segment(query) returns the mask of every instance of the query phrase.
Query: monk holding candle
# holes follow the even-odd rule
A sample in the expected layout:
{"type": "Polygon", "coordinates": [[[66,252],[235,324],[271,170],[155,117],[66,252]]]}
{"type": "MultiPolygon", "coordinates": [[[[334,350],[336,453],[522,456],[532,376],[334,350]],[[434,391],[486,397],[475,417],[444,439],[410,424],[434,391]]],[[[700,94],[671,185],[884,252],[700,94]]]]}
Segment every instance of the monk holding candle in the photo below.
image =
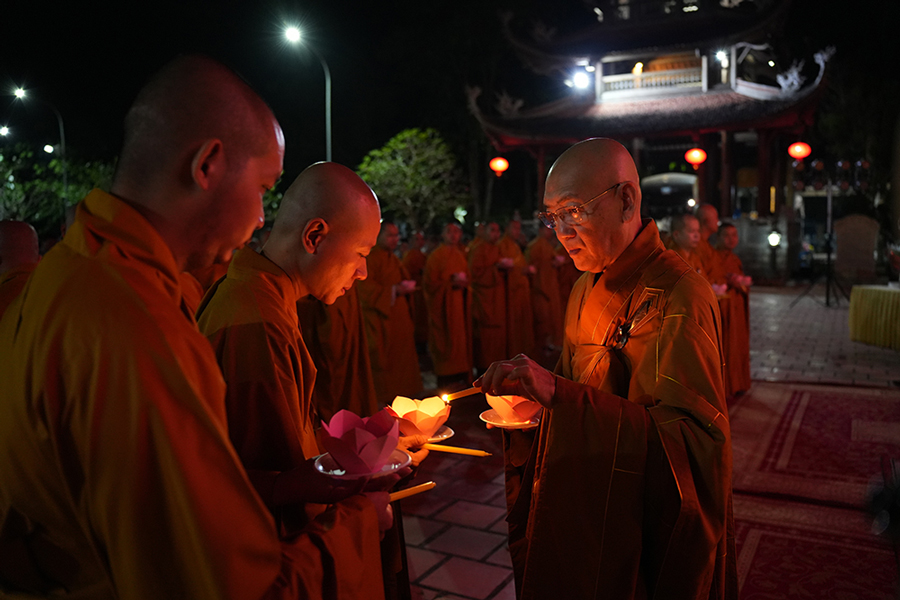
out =
{"type": "Polygon", "coordinates": [[[558,349],[562,341],[563,310],[559,291],[558,270],[563,261],[556,253],[554,246],[556,240],[554,230],[541,225],[537,236],[529,243],[525,253],[527,263],[535,268],[535,273],[532,279],[531,294],[534,323],[535,352],[539,361],[545,356],[553,356],[552,349],[558,349]]]}
{"type": "Polygon", "coordinates": [[[504,235],[498,243],[502,260],[500,264],[504,279],[507,324],[506,329],[506,358],[520,353],[532,352],[534,347],[534,331],[531,325],[533,319],[529,276],[534,274],[534,267],[528,264],[518,242],[522,234],[521,220],[512,219],[508,222],[504,235]]]}
{"type": "Polygon", "coordinates": [[[416,286],[394,252],[399,244],[399,230],[393,222],[383,221],[377,240],[367,260],[368,276],[357,284],[360,294],[370,357],[378,400],[383,405],[389,405],[397,395],[411,397],[418,396],[423,388],[416,349],[414,328],[409,300],[416,286]]]}
{"type": "Polygon", "coordinates": [[[427,335],[428,317],[424,294],[422,287],[422,275],[427,258],[424,252],[425,242],[425,235],[420,231],[414,231],[410,239],[410,247],[403,256],[402,262],[410,277],[416,282],[417,286],[411,296],[415,327],[415,337],[417,348],[424,348],[427,341],[427,335]]]}
{"type": "MultiPolygon", "coordinates": [[[[518,394],[546,407],[536,438],[524,466],[507,465],[508,481],[520,476],[522,484],[508,496],[511,554],[520,598],[736,598],[731,509],[731,445],[722,381],[718,307],[709,285],[673,252],[665,250],[653,221],[640,219],[640,189],[636,168],[626,148],[611,139],[590,139],[572,146],[555,162],[547,177],[542,220],[552,227],[579,269],[586,272],[574,287],[567,311],[564,349],[555,374],[523,355],[494,364],[477,383],[489,394],[518,394]]],[[[510,431],[505,441],[507,455],[525,440],[528,432],[510,431]]]]}
{"type": "Polygon", "coordinates": [[[495,221],[483,225],[480,243],[471,247],[468,255],[469,269],[471,273],[473,350],[474,367],[482,373],[494,362],[508,357],[506,347],[507,307],[504,280],[499,265],[501,258],[500,249],[497,243],[500,237],[500,227],[495,221]]]}
{"type": "Polygon", "coordinates": [[[429,315],[428,347],[440,387],[464,381],[471,381],[472,360],[471,355],[471,331],[468,264],[465,255],[459,245],[462,233],[460,226],[450,222],[443,230],[443,243],[429,254],[423,273],[423,283],[429,315]]]}
{"type": "Polygon", "coordinates": [[[255,491],[228,437],[224,383],[212,349],[183,302],[178,273],[226,259],[263,223],[262,194],[280,178],[284,148],[282,132],[270,110],[252,89],[230,70],[210,59],[191,55],[170,63],[142,89],[126,118],[123,143],[110,193],[94,189],[78,206],[74,224],[35,269],[28,284],[0,321],[0,566],[0,596],[146,599],[381,598],[380,578],[377,518],[372,502],[359,494],[334,505],[289,541],[281,541],[271,515],[255,491]]]}

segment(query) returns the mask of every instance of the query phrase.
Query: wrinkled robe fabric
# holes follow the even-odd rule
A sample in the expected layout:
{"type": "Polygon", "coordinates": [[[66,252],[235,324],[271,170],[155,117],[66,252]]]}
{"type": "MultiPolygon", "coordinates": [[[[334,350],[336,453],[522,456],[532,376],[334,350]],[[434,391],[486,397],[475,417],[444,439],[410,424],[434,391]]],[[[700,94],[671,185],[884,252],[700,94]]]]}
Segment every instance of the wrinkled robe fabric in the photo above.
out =
{"type": "Polygon", "coordinates": [[[471,275],[472,311],[472,338],[474,366],[481,371],[486,370],[493,362],[510,358],[506,350],[507,334],[505,291],[503,275],[497,267],[497,262],[501,259],[499,246],[489,241],[483,241],[469,250],[468,257],[469,270],[471,275]]]}
{"type": "Polygon", "coordinates": [[[226,412],[230,439],[259,494],[287,528],[292,529],[302,522],[303,506],[276,507],[273,501],[274,480],[279,472],[291,470],[321,453],[316,440],[316,415],[312,400],[316,369],[299,330],[296,308],[296,293],[291,278],[278,266],[249,247],[244,247],[235,254],[225,278],[216,282],[208,292],[198,313],[199,329],[210,341],[226,382],[226,412]]]}
{"type": "Polygon", "coordinates": [[[371,503],[360,495],[338,504],[291,541],[280,543],[271,515],[253,489],[228,438],[225,411],[225,388],[214,354],[183,302],[175,259],[159,235],[139,212],[112,196],[96,189],[77,207],[75,221],[62,242],[49,251],[0,322],[0,504],[0,594],[5,598],[53,597],[100,600],[312,598],[381,598],[381,568],[368,557],[378,551],[377,517],[371,503]]]}
{"type": "MultiPolygon", "coordinates": [[[[731,443],[722,383],[718,309],[709,285],[662,245],[655,224],[647,219],[638,237],[600,277],[587,272],[574,287],[567,311],[565,341],[551,410],[546,410],[524,470],[508,464],[508,473],[522,473],[521,490],[510,498],[510,545],[521,598],[736,598],[731,509],[731,443]]],[[[516,437],[527,439],[528,432],[513,431],[506,437],[507,448],[516,446],[516,437]]]]}
{"type": "Polygon", "coordinates": [[[27,280],[36,267],[38,263],[29,263],[10,270],[0,276],[0,318],[4,314],[6,310],[12,302],[21,292],[24,287],[27,280]]]}
{"type": "Polygon", "coordinates": [[[381,405],[390,405],[396,395],[419,397],[423,386],[415,344],[414,328],[410,304],[406,295],[393,293],[393,286],[410,279],[408,274],[398,258],[391,252],[375,245],[367,258],[367,278],[357,283],[365,324],[365,330],[377,399],[381,405]]]}
{"type": "Polygon", "coordinates": [[[371,416],[380,409],[376,394],[365,331],[357,281],[330,306],[311,296],[301,299],[296,306],[300,328],[310,354],[317,370],[313,399],[320,418],[328,422],[338,410],[346,409],[362,417],[371,416]]]}
{"type": "Polygon", "coordinates": [[[470,374],[472,369],[471,340],[470,296],[467,289],[454,287],[451,280],[453,274],[459,272],[468,273],[468,265],[465,255],[459,247],[442,244],[429,254],[423,273],[423,284],[429,316],[429,327],[428,348],[433,362],[436,376],[448,376],[462,373],[470,374]]]}
{"type": "Polygon", "coordinates": [[[498,243],[501,257],[513,259],[513,267],[504,271],[506,313],[507,317],[507,343],[506,352],[509,358],[521,353],[528,354],[534,350],[534,328],[527,325],[533,323],[533,317],[529,276],[523,271],[527,266],[527,262],[517,242],[505,234],[498,243]]]}
{"type": "Polygon", "coordinates": [[[415,331],[415,340],[418,345],[427,343],[428,321],[428,315],[422,283],[423,270],[427,259],[426,255],[418,248],[411,248],[403,255],[402,264],[409,274],[410,278],[416,281],[418,287],[411,296],[411,301],[415,331]]]}
{"type": "MultiPolygon", "coordinates": [[[[726,395],[730,397],[749,390],[751,385],[750,364],[750,341],[749,292],[746,288],[729,284],[727,293],[718,299],[722,318],[723,340],[723,348],[725,359],[725,375],[724,379],[726,395]]],[[[741,260],[732,251],[723,248],[715,251],[715,261],[711,279],[713,283],[728,284],[732,276],[745,274],[741,260]]]]}
{"type": "Polygon", "coordinates": [[[205,291],[203,287],[195,277],[188,272],[179,272],[179,278],[182,289],[183,298],[189,310],[195,314],[201,304],[205,291]]]}
{"type": "Polygon", "coordinates": [[[214,283],[222,278],[226,275],[231,259],[226,262],[216,262],[206,267],[196,269],[189,271],[190,275],[200,284],[204,294],[214,283]]]}
{"type": "Polygon", "coordinates": [[[561,302],[557,269],[554,265],[556,251],[547,239],[539,235],[529,243],[525,254],[528,264],[534,266],[536,270],[531,282],[531,295],[534,324],[535,352],[538,356],[549,346],[559,347],[562,342],[563,311],[561,302]]]}

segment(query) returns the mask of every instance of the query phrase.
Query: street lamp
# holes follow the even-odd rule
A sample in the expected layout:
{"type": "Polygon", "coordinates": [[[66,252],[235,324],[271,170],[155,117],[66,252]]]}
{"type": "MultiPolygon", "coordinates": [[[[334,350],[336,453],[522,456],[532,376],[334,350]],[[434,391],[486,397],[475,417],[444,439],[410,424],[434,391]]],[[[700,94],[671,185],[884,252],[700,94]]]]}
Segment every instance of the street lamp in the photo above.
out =
{"type": "MultiPolygon", "coordinates": [[[[326,161],[332,161],[332,128],[331,124],[332,120],[331,113],[331,79],[330,70],[325,60],[313,47],[308,44],[304,44],[306,48],[314,54],[320,62],[324,72],[325,80],[325,118],[326,140],[326,161]]],[[[300,43],[301,39],[301,31],[296,27],[290,26],[285,29],[285,37],[289,43],[294,44],[300,43]]]]}
{"type": "Polygon", "coordinates": [[[1,127],[0,128],[0,136],[8,136],[10,132],[9,128],[7,126],[3,126],[1,127]]]}
{"type": "MultiPolygon", "coordinates": [[[[64,190],[63,197],[63,204],[67,206],[68,193],[67,178],[66,147],[64,125],[62,117],[57,108],[51,103],[40,98],[33,98],[51,108],[56,117],[58,123],[60,142],[59,148],[62,167],[64,190]]],[[[27,92],[22,88],[16,88],[13,93],[17,99],[23,100],[27,98],[27,92]]],[[[48,145],[44,147],[45,152],[49,146],[51,150],[47,153],[52,152],[52,147],[48,145]]]]}

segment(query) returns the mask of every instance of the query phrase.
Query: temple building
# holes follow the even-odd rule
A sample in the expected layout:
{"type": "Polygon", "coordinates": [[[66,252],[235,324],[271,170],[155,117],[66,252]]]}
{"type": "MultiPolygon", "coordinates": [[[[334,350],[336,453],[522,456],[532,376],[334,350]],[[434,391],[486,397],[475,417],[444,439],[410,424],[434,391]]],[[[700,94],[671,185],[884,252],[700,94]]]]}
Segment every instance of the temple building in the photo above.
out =
{"type": "MultiPolygon", "coordinates": [[[[685,174],[697,176],[688,202],[716,204],[723,218],[739,212],[762,216],[779,213],[789,187],[791,162],[785,150],[811,126],[818,101],[822,94],[828,50],[813,57],[789,57],[779,45],[790,0],[597,0],[592,10],[584,9],[583,26],[565,32],[519,20],[512,14],[504,15],[503,32],[521,61],[533,72],[535,85],[554,85],[552,80],[565,81],[557,97],[533,106],[508,94],[469,89],[470,108],[493,146],[500,152],[525,151],[535,158],[539,199],[547,168],[561,151],[578,140],[598,136],[615,138],[631,149],[646,187],[665,191],[676,187],[653,179],[673,176],[684,187],[685,174]],[[686,162],[685,152],[693,147],[704,151],[707,159],[694,168],[686,162]]],[[[647,211],[663,214],[678,209],[659,195],[648,194],[647,211]]]]}

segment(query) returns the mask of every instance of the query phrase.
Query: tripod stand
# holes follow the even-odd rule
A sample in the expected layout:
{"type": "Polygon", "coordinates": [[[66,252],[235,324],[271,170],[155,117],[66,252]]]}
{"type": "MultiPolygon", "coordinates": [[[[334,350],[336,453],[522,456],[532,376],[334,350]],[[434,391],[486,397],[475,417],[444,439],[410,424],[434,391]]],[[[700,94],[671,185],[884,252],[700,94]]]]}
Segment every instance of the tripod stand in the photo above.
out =
{"type": "MultiPolygon", "coordinates": [[[[826,196],[827,208],[825,243],[826,248],[825,289],[825,307],[831,307],[831,294],[834,289],[834,298],[836,306],[840,304],[839,292],[849,302],[849,295],[839,283],[835,274],[832,261],[832,253],[834,246],[834,239],[832,216],[832,182],[829,176],[827,180],[826,196]]],[[[821,273],[814,278],[806,289],[791,302],[788,308],[793,308],[801,299],[809,294],[822,277],[821,273]]]]}

